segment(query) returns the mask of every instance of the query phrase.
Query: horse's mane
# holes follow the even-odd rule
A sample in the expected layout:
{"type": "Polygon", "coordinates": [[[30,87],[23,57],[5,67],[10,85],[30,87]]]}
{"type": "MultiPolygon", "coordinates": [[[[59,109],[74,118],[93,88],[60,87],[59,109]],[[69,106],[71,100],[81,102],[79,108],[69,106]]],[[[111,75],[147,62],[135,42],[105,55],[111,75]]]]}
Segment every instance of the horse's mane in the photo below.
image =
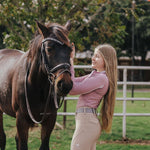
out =
{"type": "MultiPolygon", "coordinates": [[[[65,27],[60,25],[56,23],[50,23],[45,26],[49,29],[50,35],[50,37],[54,38],[64,43],[65,45],[70,46],[70,42],[68,38],[68,32],[65,27]]],[[[37,30],[36,32],[33,39],[31,41],[29,47],[29,53],[28,57],[32,59],[33,59],[34,55],[36,52],[37,51],[41,49],[42,39],[43,41],[43,37],[37,30]]]]}

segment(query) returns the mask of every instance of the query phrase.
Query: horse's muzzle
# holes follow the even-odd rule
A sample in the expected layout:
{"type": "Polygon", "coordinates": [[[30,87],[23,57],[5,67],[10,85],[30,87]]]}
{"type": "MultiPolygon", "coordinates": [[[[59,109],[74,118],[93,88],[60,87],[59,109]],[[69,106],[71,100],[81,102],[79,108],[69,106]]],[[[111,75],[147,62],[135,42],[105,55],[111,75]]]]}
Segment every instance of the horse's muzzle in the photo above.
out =
{"type": "Polygon", "coordinates": [[[65,96],[69,93],[73,86],[73,82],[71,80],[68,82],[67,83],[64,79],[60,79],[62,80],[58,81],[57,86],[57,94],[60,96],[65,96]]]}

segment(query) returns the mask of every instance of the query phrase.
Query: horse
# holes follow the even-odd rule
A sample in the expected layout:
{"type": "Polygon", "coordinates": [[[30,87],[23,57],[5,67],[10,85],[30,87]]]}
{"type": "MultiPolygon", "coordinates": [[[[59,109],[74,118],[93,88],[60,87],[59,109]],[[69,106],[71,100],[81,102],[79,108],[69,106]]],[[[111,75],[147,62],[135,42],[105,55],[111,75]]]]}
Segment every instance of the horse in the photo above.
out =
{"type": "Polygon", "coordinates": [[[66,96],[72,88],[73,82],[72,84],[70,69],[70,56],[72,49],[71,44],[68,37],[69,32],[71,28],[71,24],[69,20],[65,25],[61,25],[56,23],[50,23],[46,25],[36,21],[38,32],[30,43],[29,46],[29,50],[25,52],[20,51],[22,50],[4,49],[0,50],[0,149],[5,150],[6,144],[6,135],[3,128],[3,115],[4,113],[11,116],[16,118],[16,123],[17,133],[15,137],[17,150],[28,150],[28,136],[29,128],[34,127],[37,123],[41,124],[41,141],[40,150],[49,150],[49,146],[50,136],[55,124],[57,115],[57,111],[62,105],[64,96],[66,96]]]}

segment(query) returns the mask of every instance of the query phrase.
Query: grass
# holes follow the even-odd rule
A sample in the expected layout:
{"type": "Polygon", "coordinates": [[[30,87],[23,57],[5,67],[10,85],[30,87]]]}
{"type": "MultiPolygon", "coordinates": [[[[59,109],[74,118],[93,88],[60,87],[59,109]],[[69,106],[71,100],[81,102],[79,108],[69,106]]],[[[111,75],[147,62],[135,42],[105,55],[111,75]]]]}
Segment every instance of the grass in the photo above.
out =
{"type": "Polygon", "coordinates": [[[97,147],[97,150],[149,150],[150,148],[150,146],[146,146],[132,145],[126,144],[128,145],[116,144],[112,144],[108,146],[108,144],[104,144],[99,147],[97,147]]]}
{"type": "MultiPolygon", "coordinates": [[[[97,143],[97,150],[102,150],[100,149],[109,150],[149,150],[150,148],[150,144],[148,145],[143,145],[139,143],[132,144],[127,142],[122,142],[117,143],[116,141],[122,141],[122,117],[114,117],[113,121],[112,132],[111,134],[102,133],[97,143]],[[104,143],[102,142],[105,141],[104,143]]],[[[50,143],[51,150],[69,150],[72,137],[75,127],[75,123],[74,116],[67,116],[67,118],[66,129],[62,130],[60,129],[56,126],[52,133],[50,143]]],[[[130,140],[150,140],[150,132],[149,127],[150,121],[150,117],[127,117],[126,126],[127,124],[126,132],[127,138],[130,140]]],[[[15,120],[15,119],[10,117],[6,115],[4,115],[4,128],[6,132],[7,139],[6,150],[14,150],[15,148],[15,141],[14,137],[16,133],[15,120]]],[[[127,112],[130,113],[149,113],[150,111],[150,101],[133,101],[135,102],[128,101],[127,104],[127,112]]],[[[35,129],[30,130],[28,144],[29,150],[35,150],[39,149],[40,145],[40,124],[39,127],[33,128],[35,129]]],[[[67,104],[67,112],[74,112],[75,110],[76,101],[68,101],[67,104]]],[[[122,113],[122,108],[123,104],[122,101],[116,101],[115,112],[116,113],[122,113]]],[[[145,97],[149,98],[150,96],[150,91],[146,92],[135,92],[135,97],[145,97]]],[[[63,123],[62,116],[58,116],[57,118],[57,122],[61,124],[63,123]]],[[[117,97],[122,97],[122,92],[119,90],[118,94],[117,92],[117,97]]],[[[131,97],[131,92],[129,91],[128,90],[127,97],[131,97]]],[[[62,112],[63,107],[58,111],[62,112]]]]}

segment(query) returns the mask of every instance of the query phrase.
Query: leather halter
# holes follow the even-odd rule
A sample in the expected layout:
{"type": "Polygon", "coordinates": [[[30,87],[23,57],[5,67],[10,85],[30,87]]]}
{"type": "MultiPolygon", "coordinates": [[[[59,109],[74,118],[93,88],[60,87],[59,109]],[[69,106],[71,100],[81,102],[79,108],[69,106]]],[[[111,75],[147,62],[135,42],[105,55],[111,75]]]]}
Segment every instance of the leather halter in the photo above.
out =
{"type": "Polygon", "coordinates": [[[58,65],[51,69],[50,68],[47,61],[46,56],[45,48],[44,43],[47,41],[54,41],[62,45],[64,45],[64,43],[61,43],[63,42],[56,40],[58,39],[51,38],[47,38],[42,41],[42,46],[41,50],[43,62],[44,65],[47,73],[48,74],[48,78],[51,84],[53,84],[53,82],[51,78],[51,77],[56,80],[61,74],[65,72],[69,72],[71,75],[70,70],[70,64],[68,63],[62,63],[58,65]],[[55,76],[54,71],[55,73],[58,69],[59,70],[61,69],[65,69],[63,70],[58,74],[60,75],[55,76]]]}
{"type": "Polygon", "coordinates": [[[58,105],[57,98],[56,89],[54,85],[55,85],[55,82],[58,77],[65,72],[68,72],[71,76],[70,68],[70,64],[68,63],[62,63],[58,65],[51,69],[50,68],[48,65],[48,63],[46,57],[45,49],[44,44],[47,41],[52,41],[56,42],[61,45],[64,45],[64,43],[56,39],[52,38],[47,38],[42,41],[42,46],[41,50],[43,61],[46,71],[48,75],[48,79],[50,83],[50,87],[51,86],[53,85],[54,89],[54,101],[56,109],[60,108],[64,100],[64,96],[63,99],[60,105],[58,105]],[[54,73],[55,72],[59,70],[62,69],[63,69],[56,77],[54,73]]]}
{"type": "Polygon", "coordinates": [[[45,106],[44,111],[44,113],[40,113],[44,115],[43,116],[41,120],[42,121],[36,121],[33,116],[31,110],[28,99],[27,92],[27,79],[29,74],[30,66],[31,68],[31,64],[30,62],[27,68],[27,72],[25,78],[25,94],[26,102],[28,113],[31,119],[34,123],[42,123],[45,118],[48,107],[49,102],[50,100],[50,96],[52,92],[52,85],[54,90],[53,92],[54,94],[54,100],[55,108],[58,109],[61,107],[64,100],[64,96],[60,104],[59,106],[57,100],[57,95],[55,86],[55,82],[58,77],[65,72],[68,72],[71,76],[70,68],[70,64],[68,63],[62,63],[58,65],[51,69],[50,68],[47,61],[46,56],[44,43],[47,41],[53,41],[61,45],[64,45],[64,43],[56,39],[52,38],[47,38],[43,40],[42,43],[41,51],[43,63],[47,73],[49,82],[50,82],[49,92],[48,95],[45,106]],[[57,76],[53,73],[59,70],[62,69],[62,70],[57,76]]]}

